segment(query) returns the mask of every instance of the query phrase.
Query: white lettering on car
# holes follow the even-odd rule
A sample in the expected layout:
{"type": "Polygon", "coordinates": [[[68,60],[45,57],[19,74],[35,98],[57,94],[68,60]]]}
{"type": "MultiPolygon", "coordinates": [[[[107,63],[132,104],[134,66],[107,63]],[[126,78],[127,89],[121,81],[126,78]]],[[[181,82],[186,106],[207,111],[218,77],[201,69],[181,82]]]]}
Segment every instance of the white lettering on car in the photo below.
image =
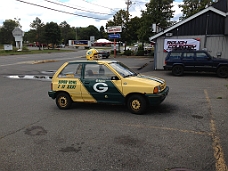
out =
{"type": "Polygon", "coordinates": [[[101,93],[106,92],[108,89],[108,85],[105,83],[97,83],[95,84],[94,84],[93,88],[96,92],[101,93]]]}

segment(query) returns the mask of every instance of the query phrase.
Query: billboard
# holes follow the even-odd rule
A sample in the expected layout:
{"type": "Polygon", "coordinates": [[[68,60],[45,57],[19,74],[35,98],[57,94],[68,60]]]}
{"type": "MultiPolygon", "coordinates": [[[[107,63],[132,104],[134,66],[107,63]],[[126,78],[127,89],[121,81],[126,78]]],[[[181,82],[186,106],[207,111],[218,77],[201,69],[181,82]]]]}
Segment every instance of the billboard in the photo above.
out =
{"type": "Polygon", "coordinates": [[[91,42],[88,40],[69,40],[69,46],[80,46],[87,47],[91,46],[91,42]]]}
{"type": "Polygon", "coordinates": [[[173,50],[177,50],[181,49],[180,50],[184,49],[195,50],[199,50],[200,48],[200,39],[165,39],[164,42],[164,52],[168,52],[173,50]]]}
{"type": "Polygon", "coordinates": [[[110,33],[122,32],[122,27],[120,26],[110,26],[112,27],[107,27],[107,32],[110,33]]]}

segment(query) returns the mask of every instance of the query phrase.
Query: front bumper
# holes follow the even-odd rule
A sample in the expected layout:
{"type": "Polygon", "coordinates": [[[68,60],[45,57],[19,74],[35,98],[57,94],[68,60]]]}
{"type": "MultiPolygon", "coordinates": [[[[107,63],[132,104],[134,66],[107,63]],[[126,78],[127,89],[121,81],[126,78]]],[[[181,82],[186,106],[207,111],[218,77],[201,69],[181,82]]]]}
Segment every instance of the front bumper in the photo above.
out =
{"type": "Polygon", "coordinates": [[[172,66],[171,66],[165,65],[167,66],[163,66],[164,70],[172,70],[172,66]]]}
{"type": "Polygon", "coordinates": [[[153,106],[157,106],[158,105],[165,100],[165,99],[169,92],[169,87],[167,86],[163,91],[157,94],[146,94],[147,100],[148,98],[149,105],[153,106]]]}
{"type": "Polygon", "coordinates": [[[57,95],[56,91],[48,91],[49,98],[50,97],[53,99],[57,98],[56,97],[56,93],[57,95]]]}

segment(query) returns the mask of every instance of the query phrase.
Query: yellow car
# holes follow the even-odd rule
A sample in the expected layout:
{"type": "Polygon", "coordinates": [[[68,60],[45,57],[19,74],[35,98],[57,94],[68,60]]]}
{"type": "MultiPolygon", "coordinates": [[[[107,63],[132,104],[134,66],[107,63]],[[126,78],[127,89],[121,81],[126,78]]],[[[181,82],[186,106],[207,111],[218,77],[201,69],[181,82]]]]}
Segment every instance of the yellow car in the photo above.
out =
{"type": "Polygon", "coordinates": [[[98,103],[117,104],[126,105],[131,112],[135,114],[141,114],[145,113],[149,105],[155,106],[160,104],[164,100],[168,94],[169,88],[166,84],[165,80],[155,77],[151,77],[139,74],[136,73],[120,62],[112,60],[79,60],[64,63],[57,71],[54,75],[52,79],[52,85],[51,83],[52,90],[47,92],[50,98],[56,99],[56,103],[59,109],[66,109],[70,108],[73,102],[94,103],[98,103]]]}

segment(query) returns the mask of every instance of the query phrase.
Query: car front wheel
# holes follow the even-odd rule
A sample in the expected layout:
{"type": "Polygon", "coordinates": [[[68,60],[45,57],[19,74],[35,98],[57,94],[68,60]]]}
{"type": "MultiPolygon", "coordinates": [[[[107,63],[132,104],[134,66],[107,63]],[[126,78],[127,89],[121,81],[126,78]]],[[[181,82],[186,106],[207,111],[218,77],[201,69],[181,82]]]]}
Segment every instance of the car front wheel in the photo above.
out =
{"type": "Polygon", "coordinates": [[[172,68],[172,72],[174,76],[179,76],[183,75],[184,71],[184,70],[183,66],[179,65],[177,65],[172,68]]]}
{"type": "Polygon", "coordinates": [[[131,95],[128,100],[127,103],[128,109],[129,109],[131,113],[140,115],[145,113],[147,108],[147,103],[145,98],[141,95],[131,95]]]}
{"type": "Polygon", "coordinates": [[[70,108],[72,104],[72,100],[68,94],[66,93],[59,93],[56,98],[56,105],[57,105],[59,109],[68,109],[70,108]]]}
{"type": "Polygon", "coordinates": [[[219,67],[217,71],[217,75],[222,78],[227,78],[228,76],[228,67],[226,66],[222,66],[220,67],[219,67]]]}

